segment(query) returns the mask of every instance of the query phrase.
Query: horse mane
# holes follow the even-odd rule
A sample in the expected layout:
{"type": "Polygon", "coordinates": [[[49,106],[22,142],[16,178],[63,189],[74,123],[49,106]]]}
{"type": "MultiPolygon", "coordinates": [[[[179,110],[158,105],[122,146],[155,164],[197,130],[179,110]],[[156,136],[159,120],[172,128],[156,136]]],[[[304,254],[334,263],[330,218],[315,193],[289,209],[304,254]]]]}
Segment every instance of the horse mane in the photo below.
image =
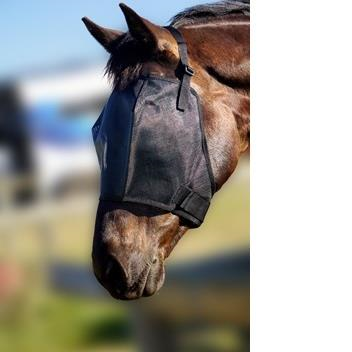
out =
{"type": "Polygon", "coordinates": [[[146,52],[137,41],[134,40],[128,32],[120,36],[113,45],[113,52],[110,56],[105,69],[105,74],[113,84],[114,88],[123,89],[127,86],[130,81],[136,79],[140,74],[142,67],[142,62],[146,52]]]}
{"type": "MultiPolygon", "coordinates": [[[[110,56],[106,68],[105,73],[113,83],[114,87],[122,90],[132,80],[140,75],[143,60],[148,59],[146,50],[142,47],[131,37],[129,33],[125,33],[114,42],[113,55],[110,56]]],[[[170,25],[177,27],[197,23],[202,23],[210,21],[223,19],[229,16],[249,16],[250,12],[250,0],[226,0],[214,3],[199,5],[188,8],[175,15],[170,21],[170,25]]]]}
{"type": "Polygon", "coordinates": [[[250,0],[227,0],[209,4],[204,4],[191,7],[184,10],[177,14],[171,19],[170,24],[176,27],[198,23],[202,23],[218,19],[222,19],[225,17],[235,15],[239,15],[250,16],[250,0]]]}

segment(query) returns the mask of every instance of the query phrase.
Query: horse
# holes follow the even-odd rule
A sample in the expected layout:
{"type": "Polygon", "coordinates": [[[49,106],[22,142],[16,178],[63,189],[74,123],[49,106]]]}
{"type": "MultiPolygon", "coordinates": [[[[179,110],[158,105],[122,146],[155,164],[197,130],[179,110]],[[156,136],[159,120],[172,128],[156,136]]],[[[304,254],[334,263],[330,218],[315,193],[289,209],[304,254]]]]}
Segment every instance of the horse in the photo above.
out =
{"type": "MultiPolygon", "coordinates": [[[[250,55],[249,42],[250,6],[249,1],[237,0],[196,6],[186,9],[172,18],[171,25],[182,34],[187,45],[189,64],[196,73],[191,78],[191,86],[198,94],[203,115],[204,132],[212,171],[217,192],[235,170],[240,157],[249,148],[250,121],[249,117],[250,99],[250,55]]],[[[100,200],[97,208],[92,250],[92,258],[94,274],[102,286],[116,299],[130,300],[153,295],[162,287],[165,277],[165,262],[176,245],[190,227],[176,214],[148,205],[106,200],[100,200]]],[[[180,59],[177,41],[167,28],[155,24],[140,16],[133,10],[124,4],[119,4],[128,25],[128,32],[125,33],[98,25],[86,17],[82,19],[89,32],[106,50],[110,55],[106,68],[106,72],[112,82],[114,90],[121,91],[143,74],[148,73],[162,77],[178,79],[176,72],[180,59]]]]}

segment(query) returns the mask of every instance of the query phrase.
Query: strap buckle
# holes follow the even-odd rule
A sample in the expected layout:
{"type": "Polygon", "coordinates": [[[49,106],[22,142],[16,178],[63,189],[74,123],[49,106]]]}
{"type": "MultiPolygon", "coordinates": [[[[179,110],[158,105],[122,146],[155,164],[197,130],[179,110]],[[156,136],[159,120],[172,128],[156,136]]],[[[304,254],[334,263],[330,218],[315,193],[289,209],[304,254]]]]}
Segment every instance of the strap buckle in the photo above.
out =
{"type": "Polygon", "coordinates": [[[193,69],[188,65],[184,65],[184,71],[187,75],[192,76],[194,76],[195,73],[193,69]]]}

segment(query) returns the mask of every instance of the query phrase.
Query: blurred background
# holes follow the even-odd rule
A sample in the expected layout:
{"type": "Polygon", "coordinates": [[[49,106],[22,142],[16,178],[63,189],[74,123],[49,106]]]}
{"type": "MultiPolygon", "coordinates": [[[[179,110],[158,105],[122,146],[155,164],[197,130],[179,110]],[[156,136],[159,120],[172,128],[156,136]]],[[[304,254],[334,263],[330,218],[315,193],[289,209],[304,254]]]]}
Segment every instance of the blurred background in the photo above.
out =
{"type": "MultiPolygon", "coordinates": [[[[200,229],[189,231],[176,247],[168,261],[165,287],[155,296],[134,302],[119,302],[112,299],[97,285],[91,270],[90,255],[95,213],[98,200],[98,166],[90,130],[110,92],[110,88],[103,71],[108,56],[89,34],[80,19],[85,15],[104,26],[127,30],[116,0],[34,1],[5,0],[0,2],[0,37],[1,47],[0,72],[0,351],[7,351],[226,351],[245,351],[249,349],[249,159],[243,156],[236,172],[214,199],[206,220],[200,229]]],[[[186,7],[201,3],[203,0],[182,0],[175,2],[136,0],[126,2],[141,15],[164,26],[172,16],[186,7]]]]}

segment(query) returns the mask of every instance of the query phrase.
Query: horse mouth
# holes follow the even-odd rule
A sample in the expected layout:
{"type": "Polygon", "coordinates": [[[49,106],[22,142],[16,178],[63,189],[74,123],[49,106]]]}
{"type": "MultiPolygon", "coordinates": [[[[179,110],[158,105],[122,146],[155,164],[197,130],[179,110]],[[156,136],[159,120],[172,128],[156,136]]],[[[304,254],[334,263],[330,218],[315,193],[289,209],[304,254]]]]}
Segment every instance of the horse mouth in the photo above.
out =
{"type": "Polygon", "coordinates": [[[147,266],[136,280],[135,283],[129,286],[123,285],[116,281],[109,282],[98,280],[110,294],[114,298],[120,300],[134,300],[138,299],[142,297],[148,297],[153,295],[160,290],[163,285],[165,278],[165,273],[164,266],[162,263],[158,268],[154,268],[150,266],[147,266]]]}

